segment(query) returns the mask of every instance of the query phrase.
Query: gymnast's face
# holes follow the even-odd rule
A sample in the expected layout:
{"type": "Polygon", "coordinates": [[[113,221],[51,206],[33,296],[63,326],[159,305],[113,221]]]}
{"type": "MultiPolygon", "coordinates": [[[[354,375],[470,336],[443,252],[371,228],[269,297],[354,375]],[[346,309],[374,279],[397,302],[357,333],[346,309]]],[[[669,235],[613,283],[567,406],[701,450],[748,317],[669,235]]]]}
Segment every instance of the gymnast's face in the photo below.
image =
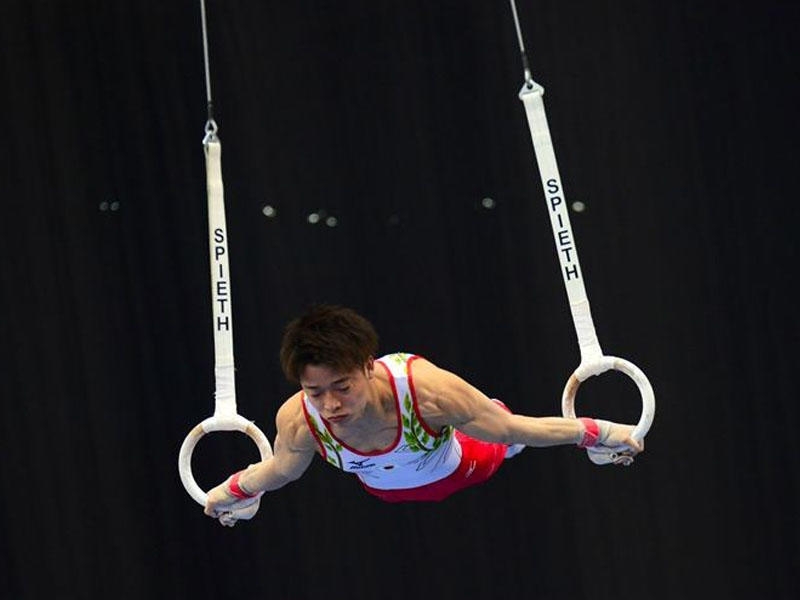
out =
{"type": "Polygon", "coordinates": [[[373,364],[371,360],[363,367],[354,369],[348,372],[340,372],[324,365],[307,365],[303,370],[300,377],[300,383],[311,404],[317,409],[326,421],[339,425],[344,426],[357,420],[364,414],[365,408],[370,397],[370,381],[373,376],[373,364]]]}

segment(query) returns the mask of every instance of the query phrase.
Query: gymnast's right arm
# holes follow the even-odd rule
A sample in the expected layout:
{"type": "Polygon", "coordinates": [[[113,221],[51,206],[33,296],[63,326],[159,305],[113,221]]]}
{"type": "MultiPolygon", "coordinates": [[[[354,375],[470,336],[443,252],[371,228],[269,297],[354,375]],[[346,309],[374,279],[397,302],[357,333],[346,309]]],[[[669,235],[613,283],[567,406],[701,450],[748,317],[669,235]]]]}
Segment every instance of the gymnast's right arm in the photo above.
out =
{"type": "MultiPolygon", "coordinates": [[[[276,416],[276,433],[272,457],[250,466],[239,474],[238,485],[241,491],[251,496],[278,489],[299,478],[307,469],[314,457],[317,447],[307,425],[302,411],[300,393],[293,396],[282,405],[276,416]]],[[[228,479],[208,492],[204,513],[209,516],[216,517],[228,506],[241,500],[231,493],[231,478],[228,479]]]]}

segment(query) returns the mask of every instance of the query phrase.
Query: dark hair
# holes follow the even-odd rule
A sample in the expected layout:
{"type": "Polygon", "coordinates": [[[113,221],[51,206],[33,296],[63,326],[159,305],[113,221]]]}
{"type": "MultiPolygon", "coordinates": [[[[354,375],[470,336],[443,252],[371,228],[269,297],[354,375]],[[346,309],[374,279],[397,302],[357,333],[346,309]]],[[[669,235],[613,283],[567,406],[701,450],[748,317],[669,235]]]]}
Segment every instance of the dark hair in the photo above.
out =
{"type": "Polygon", "coordinates": [[[378,345],[378,335],[369,321],[351,309],[332,305],[314,305],[304,314],[290,322],[285,328],[280,351],[280,361],[283,372],[290,381],[297,383],[304,368],[308,365],[322,365],[343,373],[363,366],[376,354],[378,345]]]}

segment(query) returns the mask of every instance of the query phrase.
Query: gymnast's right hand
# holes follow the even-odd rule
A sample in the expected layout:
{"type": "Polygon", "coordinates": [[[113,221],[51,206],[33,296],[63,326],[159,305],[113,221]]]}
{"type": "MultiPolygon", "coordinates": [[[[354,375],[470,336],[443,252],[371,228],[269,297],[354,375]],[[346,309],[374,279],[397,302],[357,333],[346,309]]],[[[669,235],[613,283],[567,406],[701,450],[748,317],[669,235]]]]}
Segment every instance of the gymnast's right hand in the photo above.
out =
{"type": "Polygon", "coordinates": [[[231,489],[231,483],[235,483],[236,473],[208,492],[204,510],[204,514],[213,518],[217,518],[222,525],[230,527],[234,526],[238,520],[250,520],[256,513],[260,505],[260,500],[263,493],[259,493],[252,497],[241,498],[234,495],[231,489]]]}

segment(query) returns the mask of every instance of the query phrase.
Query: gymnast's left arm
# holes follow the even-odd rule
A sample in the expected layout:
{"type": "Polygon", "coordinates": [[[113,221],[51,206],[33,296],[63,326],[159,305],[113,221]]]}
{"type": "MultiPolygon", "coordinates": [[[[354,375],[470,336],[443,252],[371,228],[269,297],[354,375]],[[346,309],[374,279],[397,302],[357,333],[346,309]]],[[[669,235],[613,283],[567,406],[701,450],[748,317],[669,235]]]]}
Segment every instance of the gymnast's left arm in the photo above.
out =
{"type": "Polygon", "coordinates": [[[470,436],[485,441],[509,445],[518,444],[534,447],[542,447],[571,444],[583,445],[628,446],[633,455],[643,450],[643,444],[632,438],[633,426],[598,420],[571,419],[557,416],[535,417],[512,413],[462,378],[425,360],[416,360],[413,367],[414,384],[423,418],[434,428],[450,425],[470,436]]]}

